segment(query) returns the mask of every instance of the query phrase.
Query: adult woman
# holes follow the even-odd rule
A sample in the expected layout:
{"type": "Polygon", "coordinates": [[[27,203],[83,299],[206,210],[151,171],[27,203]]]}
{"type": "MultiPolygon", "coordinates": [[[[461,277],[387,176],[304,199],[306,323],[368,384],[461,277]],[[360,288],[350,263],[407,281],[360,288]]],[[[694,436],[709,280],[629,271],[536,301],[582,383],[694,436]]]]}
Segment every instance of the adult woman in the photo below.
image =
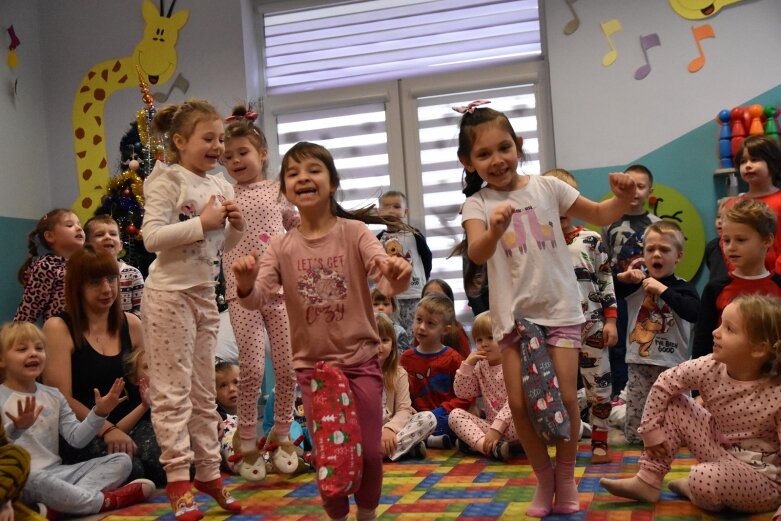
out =
{"type": "Polygon", "coordinates": [[[46,321],[43,329],[47,339],[48,362],[43,374],[43,383],[59,388],[79,419],[83,419],[94,405],[94,388],[104,394],[117,376],[125,379],[128,399],[123,402],[109,415],[95,440],[85,448],[77,450],[61,442],[61,454],[65,463],[81,461],[105,453],[124,452],[133,457],[134,467],[131,478],[145,477],[152,480],[159,486],[165,485],[165,475],[159,463],[160,451],[152,430],[148,406],[140,395],[139,388],[132,384],[126,358],[135,350],[143,349],[143,338],[140,319],[136,316],[122,311],[119,298],[118,281],[119,270],[117,262],[111,254],[88,245],[84,249],[72,255],[66,267],[65,292],[65,312],[46,321]]]}

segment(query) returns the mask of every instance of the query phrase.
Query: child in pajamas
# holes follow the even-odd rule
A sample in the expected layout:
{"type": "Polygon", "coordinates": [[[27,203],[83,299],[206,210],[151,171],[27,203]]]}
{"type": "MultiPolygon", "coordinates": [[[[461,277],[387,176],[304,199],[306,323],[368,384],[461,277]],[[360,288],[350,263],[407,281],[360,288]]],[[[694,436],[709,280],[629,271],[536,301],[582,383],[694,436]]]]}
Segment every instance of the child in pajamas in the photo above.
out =
{"type": "Polygon", "coordinates": [[[384,456],[394,461],[406,453],[422,460],[426,455],[425,441],[436,427],[436,419],[432,412],[426,411],[418,413],[412,408],[409,390],[408,373],[399,363],[400,353],[397,345],[396,328],[390,318],[384,313],[377,313],[376,318],[381,343],[379,356],[383,375],[383,420],[382,441],[384,456]]]}
{"type": "Polygon", "coordinates": [[[662,373],[654,385],[648,398],[639,431],[646,447],[640,458],[638,475],[625,479],[603,479],[599,481],[611,494],[646,502],[658,502],[662,483],[679,448],[686,445],[700,462],[692,466],[689,476],[668,482],[670,490],[691,500],[694,505],[711,512],[727,508],[741,512],[763,512],[778,508],[773,519],[781,519],[781,378],[781,298],[753,294],[739,297],[725,308],[720,326],[713,332],[714,348],[713,354],[685,362],[662,373]],[[700,390],[702,405],[688,396],[687,391],[700,390]]]}
{"type": "Polygon", "coordinates": [[[454,391],[459,398],[472,399],[482,394],[484,401],[486,418],[482,419],[463,409],[455,409],[450,413],[448,424],[456,435],[473,449],[500,461],[506,460],[509,455],[509,443],[519,441],[512,421],[503,374],[499,346],[493,338],[490,312],[483,312],[475,318],[472,329],[472,333],[477,349],[470,354],[457,371],[454,383],[454,391]]]}
{"type": "MultiPolygon", "coordinates": [[[[257,404],[265,370],[264,330],[268,331],[275,379],[274,426],[266,440],[278,446],[271,454],[271,460],[280,471],[285,472],[283,462],[293,447],[290,438],[290,428],[293,418],[295,375],[293,368],[287,312],[282,293],[278,292],[260,309],[247,309],[240,306],[237,298],[235,277],[230,269],[225,269],[226,290],[230,319],[239,349],[239,359],[238,436],[234,438],[234,450],[243,457],[237,466],[240,475],[249,481],[265,478],[265,463],[257,446],[257,404]]],[[[268,160],[268,146],[264,133],[253,123],[257,115],[243,106],[237,106],[227,121],[224,160],[228,173],[236,182],[235,188],[236,202],[246,222],[247,229],[238,245],[225,254],[224,265],[229,267],[240,257],[252,254],[263,256],[272,238],[298,225],[299,216],[292,204],[279,194],[279,183],[267,178],[268,160]]]]}

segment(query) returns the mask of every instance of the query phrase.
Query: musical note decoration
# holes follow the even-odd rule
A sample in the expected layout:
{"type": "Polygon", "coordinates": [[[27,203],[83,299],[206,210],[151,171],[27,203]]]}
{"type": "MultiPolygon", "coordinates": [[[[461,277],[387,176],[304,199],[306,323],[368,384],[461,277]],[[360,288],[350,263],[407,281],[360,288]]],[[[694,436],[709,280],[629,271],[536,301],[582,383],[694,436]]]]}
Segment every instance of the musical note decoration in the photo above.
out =
{"type": "Polygon", "coordinates": [[[637,80],[641,80],[648,76],[651,71],[651,66],[647,51],[654,47],[661,46],[661,42],[658,33],[653,33],[648,35],[640,36],[640,43],[645,59],[645,63],[636,70],[634,77],[637,80]]]}
{"type": "Polygon", "coordinates": [[[618,19],[612,19],[600,24],[605,38],[610,46],[610,50],[603,56],[602,64],[605,68],[611,65],[617,60],[618,52],[611,37],[615,33],[623,30],[623,27],[618,19]]]}
{"type": "Polygon", "coordinates": [[[162,103],[167,101],[173,90],[178,89],[184,94],[186,93],[189,88],[189,82],[180,72],[171,85],[166,93],[161,92],[157,92],[153,94],[154,100],[162,103]]]}
{"type": "Polygon", "coordinates": [[[688,72],[693,73],[698,72],[705,64],[705,55],[702,47],[701,40],[709,38],[715,38],[715,32],[710,24],[704,24],[699,26],[692,26],[692,31],[694,39],[696,43],[699,55],[690,62],[688,66],[688,72]]]}
{"type": "Polygon", "coordinates": [[[576,0],[564,0],[567,6],[571,12],[573,17],[572,19],[568,21],[564,27],[563,32],[566,35],[570,35],[574,33],[579,28],[580,24],[580,20],[578,15],[575,10],[573,5],[576,0]]]}

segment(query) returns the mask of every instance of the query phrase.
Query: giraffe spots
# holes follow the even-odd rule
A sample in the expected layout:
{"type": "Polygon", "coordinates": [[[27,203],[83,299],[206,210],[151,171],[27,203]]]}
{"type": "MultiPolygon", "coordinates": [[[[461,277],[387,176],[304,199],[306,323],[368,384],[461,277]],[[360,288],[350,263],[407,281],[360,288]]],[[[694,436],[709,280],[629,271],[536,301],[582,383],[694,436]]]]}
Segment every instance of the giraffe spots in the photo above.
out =
{"type": "Polygon", "coordinates": [[[109,80],[108,79],[108,71],[107,69],[103,69],[100,74],[102,79],[105,81],[109,80]]]}
{"type": "Polygon", "coordinates": [[[98,167],[102,169],[106,167],[107,163],[107,161],[105,157],[103,157],[98,167]]]}
{"type": "Polygon", "coordinates": [[[85,197],[84,199],[83,197],[81,204],[84,209],[89,209],[92,205],[93,203],[91,198],[89,197],[85,197]]]}
{"type": "Polygon", "coordinates": [[[77,139],[81,139],[85,136],[85,132],[83,128],[77,128],[75,131],[75,136],[77,139]]]}
{"type": "Polygon", "coordinates": [[[98,126],[101,126],[102,124],[102,118],[99,116],[95,116],[94,118],[98,126]]]}
{"type": "Polygon", "coordinates": [[[112,68],[112,72],[117,72],[121,67],[121,63],[118,59],[113,66],[112,68]]]}
{"type": "Polygon", "coordinates": [[[91,169],[85,169],[82,173],[82,178],[86,181],[90,179],[93,173],[91,169]]]}
{"type": "Polygon", "coordinates": [[[127,75],[123,75],[122,77],[117,80],[119,84],[123,84],[127,81],[128,77],[127,75]]]}
{"type": "Polygon", "coordinates": [[[105,99],[106,97],[106,93],[104,89],[96,89],[93,95],[96,100],[101,101],[105,99]]]}
{"type": "Polygon", "coordinates": [[[102,137],[99,135],[97,134],[93,136],[93,141],[92,139],[93,145],[97,145],[102,142],[102,137]]]}
{"type": "Polygon", "coordinates": [[[91,80],[94,77],[96,73],[94,71],[90,70],[87,75],[87,78],[91,80]]]}
{"type": "Polygon", "coordinates": [[[89,110],[93,103],[89,102],[85,104],[84,104],[83,108],[83,112],[85,113],[89,110]]]}
{"type": "Polygon", "coordinates": [[[86,155],[86,151],[80,151],[75,155],[81,159],[83,159],[86,155]]]}
{"type": "Polygon", "coordinates": [[[90,89],[90,87],[86,85],[82,86],[79,92],[81,93],[88,92],[90,89]]]}

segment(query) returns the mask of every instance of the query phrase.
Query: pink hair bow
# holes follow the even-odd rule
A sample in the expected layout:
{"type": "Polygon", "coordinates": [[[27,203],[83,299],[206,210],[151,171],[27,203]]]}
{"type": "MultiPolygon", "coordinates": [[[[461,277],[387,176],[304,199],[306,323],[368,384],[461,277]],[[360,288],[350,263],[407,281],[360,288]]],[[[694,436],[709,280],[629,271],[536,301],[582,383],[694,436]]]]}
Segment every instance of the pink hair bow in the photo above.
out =
{"type": "Polygon", "coordinates": [[[256,112],[247,112],[242,115],[236,115],[226,118],[225,122],[230,122],[238,120],[245,119],[251,122],[253,122],[257,119],[258,115],[256,112]]]}
{"type": "Polygon", "coordinates": [[[471,102],[466,106],[462,106],[452,107],[453,110],[462,114],[466,114],[467,113],[471,114],[474,112],[475,108],[479,106],[484,105],[491,103],[490,100],[483,99],[479,99],[471,102]]]}

